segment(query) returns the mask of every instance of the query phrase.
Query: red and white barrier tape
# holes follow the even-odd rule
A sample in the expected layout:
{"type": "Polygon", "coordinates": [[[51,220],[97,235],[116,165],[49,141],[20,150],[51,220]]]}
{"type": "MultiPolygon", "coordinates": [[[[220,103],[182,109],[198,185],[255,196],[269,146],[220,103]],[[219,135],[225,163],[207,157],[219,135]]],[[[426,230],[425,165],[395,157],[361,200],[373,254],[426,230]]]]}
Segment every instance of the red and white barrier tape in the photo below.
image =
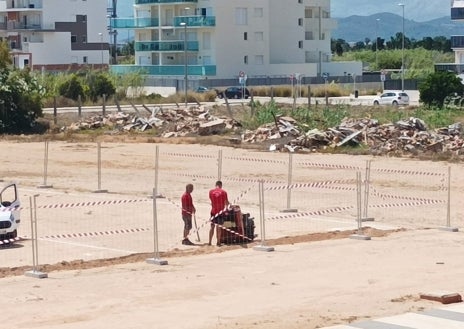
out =
{"type": "Polygon", "coordinates": [[[393,169],[374,168],[373,170],[377,172],[385,173],[390,174],[395,174],[414,175],[429,176],[433,176],[444,177],[445,175],[444,173],[430,172],[413,170],[393,169]]]}
{"type": "Polygon", "coordinates": [[[216,157],[218,156],[208,155],[197,154],[183,153],[164,152],[160,154],[163,155],[178,157],[199,158],[214,159],[218,158],[216,157]]]}
{"type": "Polygon", "coordinates": [[[92,232],[70,233],[65,233],[61,234],[49,235],[41,237],[41,239],[59,239],[74,238],[93,237],[100,236],[117,235],[130,233],[134,233],[147,232],[151,230],[150,228],[133,228],[131,229],[120,229],[104,231],[96,232],[92,232]]]}
{"type": "Polygon", "coordinates": [[[225,159],[230,160],[235,160],[253,162],[269,163],[278,164],[287,164],[287,162],[282,160],[269,159],[265,159],[246,157],[230,157],[226,156],[225,159]]]}
{"type": "Polygon", "coordinates": [[[17,242],[21,240],[21,238],[19,237],[15,237],[17,238],[12,238],[8,239],[0,240],[0,246],[3,245],[11,244],[17,242]]]}
{"type": "Polygon", "coordinates": [[[125,204],[134,203],[138,203],[150,201],[149,199],[135,199],[131,200],[104,200],[98,201],[80,202],[72,203],[58,204],[42,205],[37,207],[37,208],[42,209],[54,209],[67,208],[88,207],[95,206],[110,205],[125,204]]]}
{"type": "Polygon", "coordinates": [[[362,170],[362,168],[357,166],[346,165],[336,164],[327,164],[323,163],[307,162],[298,162],[297,164],[302,166],[306,166],[319,168],[334,169],[341,169],[358,170],[362,170]]]}
{"type": "Polygon", "coordinates": [[[370,186],[370,187],[373,191],[372,195],[378,197],[380,197],[383,201],[387,201],[387,199],[395,199],[406,200],[424,202],[433,201],[437,201],[437,200],[425,198],[416,197],[408,196],[404,196],[389,194],[387,194],[377,191],[375,187],[371,185],[370,186]]]}
{"type": "Polygon", "coordinates": [[[294,213],[278,216],[271,217],[266,220],[275,220],[284,219],[299,218],[303,217],[323,215],[331,213],[340,212],[347,210],[355,209],[354,208],[354,206],[347,206],[343,207],[337,207],[328,209],[320,210],[309,212],[294,213]]]}
{"type": "Polygon", "coordinates": [[[426,205],[441,204],[446,202],[443,200],[423,200],[425,201],[405,202],[389,204],[369,205],[369,208],[392,208],[399,207],[397,208],[422,205],[426,205]]]}
{"type": "Polygon", "coordinates": [[[266,187],[265,190],[280,190],[287,189],[308,188],[328,188],[344,190],[352,190],[355,188],[353,187],[332,187],[328,185],[337,184],[352,184],[356,181],[352,180],[335,180],[333,181],[324,181],[320,182],[304,183],[297,183],[289,185],[285,185],[269,187],[266,187]]]}

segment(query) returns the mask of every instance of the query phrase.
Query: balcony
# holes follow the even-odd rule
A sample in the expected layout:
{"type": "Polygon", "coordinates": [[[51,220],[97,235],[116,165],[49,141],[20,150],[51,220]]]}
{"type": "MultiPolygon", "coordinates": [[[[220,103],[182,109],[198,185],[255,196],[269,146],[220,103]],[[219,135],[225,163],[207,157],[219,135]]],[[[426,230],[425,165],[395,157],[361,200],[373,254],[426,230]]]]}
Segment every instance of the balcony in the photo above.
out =
{"type": "Polygon", "coordinates": [[[158,27],[159,25],[159,19],[157,18],[116,18],[110,20],[110,24],[111,28],[116,29],[132,29],[139,28],[154,27],[158,27]]]}
{"type": "Polygon", "coordinates": [[[451,36],[451,48],[453,49],[464,48],[464,36],[451,36]]]}
{"type": "MultiPolygon", "coordinates": [[[[184,51],[184,41],[180,41],[176,40],[177,41],[166,41],[144,42],[135,42],[135,51],[165,51],[169,52],[176,51],[184,51]]],[[[187,41],[187,51],[199,51],[199,45],[198,41],[187,41]]]]}
{"type": "Polygon", "coordinates": [[[186,23],[188,27],[213,27],[216,25],[215,22],[215,16],[202,16],[197,15],[195,16],[179,16],[174,18],[174,26],[175,26],[179,27],[181,23],[186,23]]]}
{"type": "Polygon", "coordinates": [[[135,0],[135,5],[144,4],[177,4],[192,3],[196,3],[199,1],[197,0],[135,0]]]}
{"type": "Polygon", "coordinates": [[[451,20],[464,20],[464,8],[462,7],[455,7],[451,8],[451,20]]]}
{"type": "MultiPolygon", "coordinates": [[[[111,72],[117,74],[122,74],[137,73],[146,75],[159,76],[185,76],[185,65],[111,65],[110,68],[111,72]]],[[[216,65],[188,65],[187,68],[189,76],[216,76],[216,65]]]]}
{"type": "Polygon", "coordinates": [[[6,7],[7,11],[18,11],[18,10],[22,11],[23,9],[30,10],[38,9],[42,9],[43,5],[41,0],[37,0],[33,1],[24,1],[20,2],[16,1],[16,4],[14,1],[10,2],[7,2],[7,3],[6,7]]]}
{"type": "Polygon", "coordinates": [[[25,24],[21,22],[13,21],[9,21],[5,24],[1,24],[3,25],[0,28],[1,29],[5,29],[9,31],[24,30],[31,30],[36,31],[43,30],[43,27],[39,24],[25,24]]]}

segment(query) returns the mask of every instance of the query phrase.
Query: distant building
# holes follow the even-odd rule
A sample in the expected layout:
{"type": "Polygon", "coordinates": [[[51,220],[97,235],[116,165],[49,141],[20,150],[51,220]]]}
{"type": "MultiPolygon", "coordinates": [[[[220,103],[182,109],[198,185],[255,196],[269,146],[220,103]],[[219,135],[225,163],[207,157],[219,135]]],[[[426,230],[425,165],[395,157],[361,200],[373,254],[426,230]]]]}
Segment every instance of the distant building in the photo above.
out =
{"type": "Polygon", "coordinates": [[[100,67],[107,67],[109,62],[107,22],[107,0],[0,0],[0,38],[7,41],[10,47],[14,66],[19,68],[30,67],[35,70],[66,70],[85,66],[100,67]]]}
{"type": "MultiPolygon", "coordinates": [[[[441,63],[435,64],[435,69],[438,71],[450,71],[455,73],[460,74],[464,73],[464,35],[452,35],[451,38],[451,47],[454,52],[455,56],[455,63],[441,63]]],[[[464,21],[464,0],[451,0],[451,21],[464,21]]]]}
{"type": "Polygon", "coordinates": [[[134,16],[130,18],[112,18],[110,24],[112,29],[129,29],[134,31],[135,47],[135,62],[131,65],[113,65],[110,70],[119,73],[138,71],[143,72],[150,76],[180,78],[184,76],[186,69],[190,78],[214,78],[223,79],[243,77],[277,77],[302,76],[310,77],[323,76],[323,72],[332,75],[341,75],[345,72],[362,73],[361,63],[331,63],[331,31],[336,28],[336,21],[330,17],[330,0],[296,0],[292,1],[278,0],[236,0],[232,1],[218,0],[194,0],[188,1],[170,0],[134,0],[134,16]]]}

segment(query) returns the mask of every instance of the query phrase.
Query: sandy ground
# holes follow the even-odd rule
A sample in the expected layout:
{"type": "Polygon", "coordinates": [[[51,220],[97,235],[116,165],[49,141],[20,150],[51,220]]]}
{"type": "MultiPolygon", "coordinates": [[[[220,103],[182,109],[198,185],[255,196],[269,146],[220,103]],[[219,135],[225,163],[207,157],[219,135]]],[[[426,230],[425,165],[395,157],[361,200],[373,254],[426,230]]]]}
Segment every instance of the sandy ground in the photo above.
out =
{"type": "Polygon", "coordinates": [[[256,182],[263,178],[267,185],[265,213],[269,232],[266,245],[276,248],[270,252],[255,250],[260,241],[241,246],[206,247],[207,229],[203,226],[200,245],[191,247],[180,246],[178,209],[170,200],[177,200],[187,181],[195,181],[194,199],[199,210],[199,223],[203,224],[208,209],[207,192],[217,177],[217,148],[201,145],[162,145],[159,188],[168,197],[159,201],[158,207],[161,228],[165,234],[161,240],[162,258],[169,263],[163,266],[145,263],[151,257],[152,233],[142,231],[135,239],[122,241],[111,237],[67,237],[67,233],[102,231],[106,227],[128,229],[127,218],[134,218],[136,227],[150,227],[152,202],[141,202],[126,212],[118,208],[99,214],[97,209],[75,209],[46,212],[49,204],[67,204],[72,201],[105,200],[141,198],[153,190],[153,144],[125,143],[105,143],[102,152],[104,171],[101,186],[111,192],[106,195],[92,194],[96,187],[95,144],[54,142],[50,146],[49,181],[54,190],[39,190],[43,172],[43,143],[22,143],[2,141],[0,147],[15,151],[0,161],[0,177],[19,183],[23,199],[39,192],[42,264],[49,277],[41,280],[22,275],[30,263],[27,221],[21,228],[21,235],[27,237],[16,248],[0,249],[3,322],[14,328],[260,328],[315,328],[439,306],[435,303],[419,299],[419,293],[443,291],[463,293],[464,289],[463,233],[439,230],[446,222],[447,210],[446,172],[451,165],[453,174],[450,215],[453,225],[463,227],[463,213],[459,206],[463,196],[464,173],[461,165],[408,159],[356,157],[344,155],[295,155],[294,181],[310,187],[293,192],[292,206],[297,207],[302,218],[285,217],[281,211],[286,205],[286,192],[280,188],[287,178],[287,155],[224,148],[223,179],[232,198],[239,198],[242,208],[259,217],[256,182]],[[366,241],[349,238],[356,231],[356,194],[353,169],[362,171],[367,160],[373,160],[371,214],[376,220],[363,230],[372,240],[366,241]],[[138,251],[131,256],[129,250],[138,251]]]}

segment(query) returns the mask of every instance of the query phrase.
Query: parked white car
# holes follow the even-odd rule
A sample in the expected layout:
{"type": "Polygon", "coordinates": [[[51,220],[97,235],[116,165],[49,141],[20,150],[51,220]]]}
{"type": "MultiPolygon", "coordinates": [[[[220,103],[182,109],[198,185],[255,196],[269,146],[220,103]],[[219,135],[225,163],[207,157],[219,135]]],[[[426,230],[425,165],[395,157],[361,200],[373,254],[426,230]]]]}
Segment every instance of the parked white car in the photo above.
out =
{"type": "Polygon", "coordinates": [[[11,243],[17,241],[18,233],[18,229],[20,222],[20,202],[17,188],[16,184],[12,183],[3,187],[0,192],[0,244],[11,243]]]}
{"type": "Polygon", "coordinates": [[[391,105],[395,106],[402,105],[409,105],[409,97],[407,93],[403,92],[386,92],[384,93],[378,97],[374,98],[373,104],[376,105],[391,105]]]}

